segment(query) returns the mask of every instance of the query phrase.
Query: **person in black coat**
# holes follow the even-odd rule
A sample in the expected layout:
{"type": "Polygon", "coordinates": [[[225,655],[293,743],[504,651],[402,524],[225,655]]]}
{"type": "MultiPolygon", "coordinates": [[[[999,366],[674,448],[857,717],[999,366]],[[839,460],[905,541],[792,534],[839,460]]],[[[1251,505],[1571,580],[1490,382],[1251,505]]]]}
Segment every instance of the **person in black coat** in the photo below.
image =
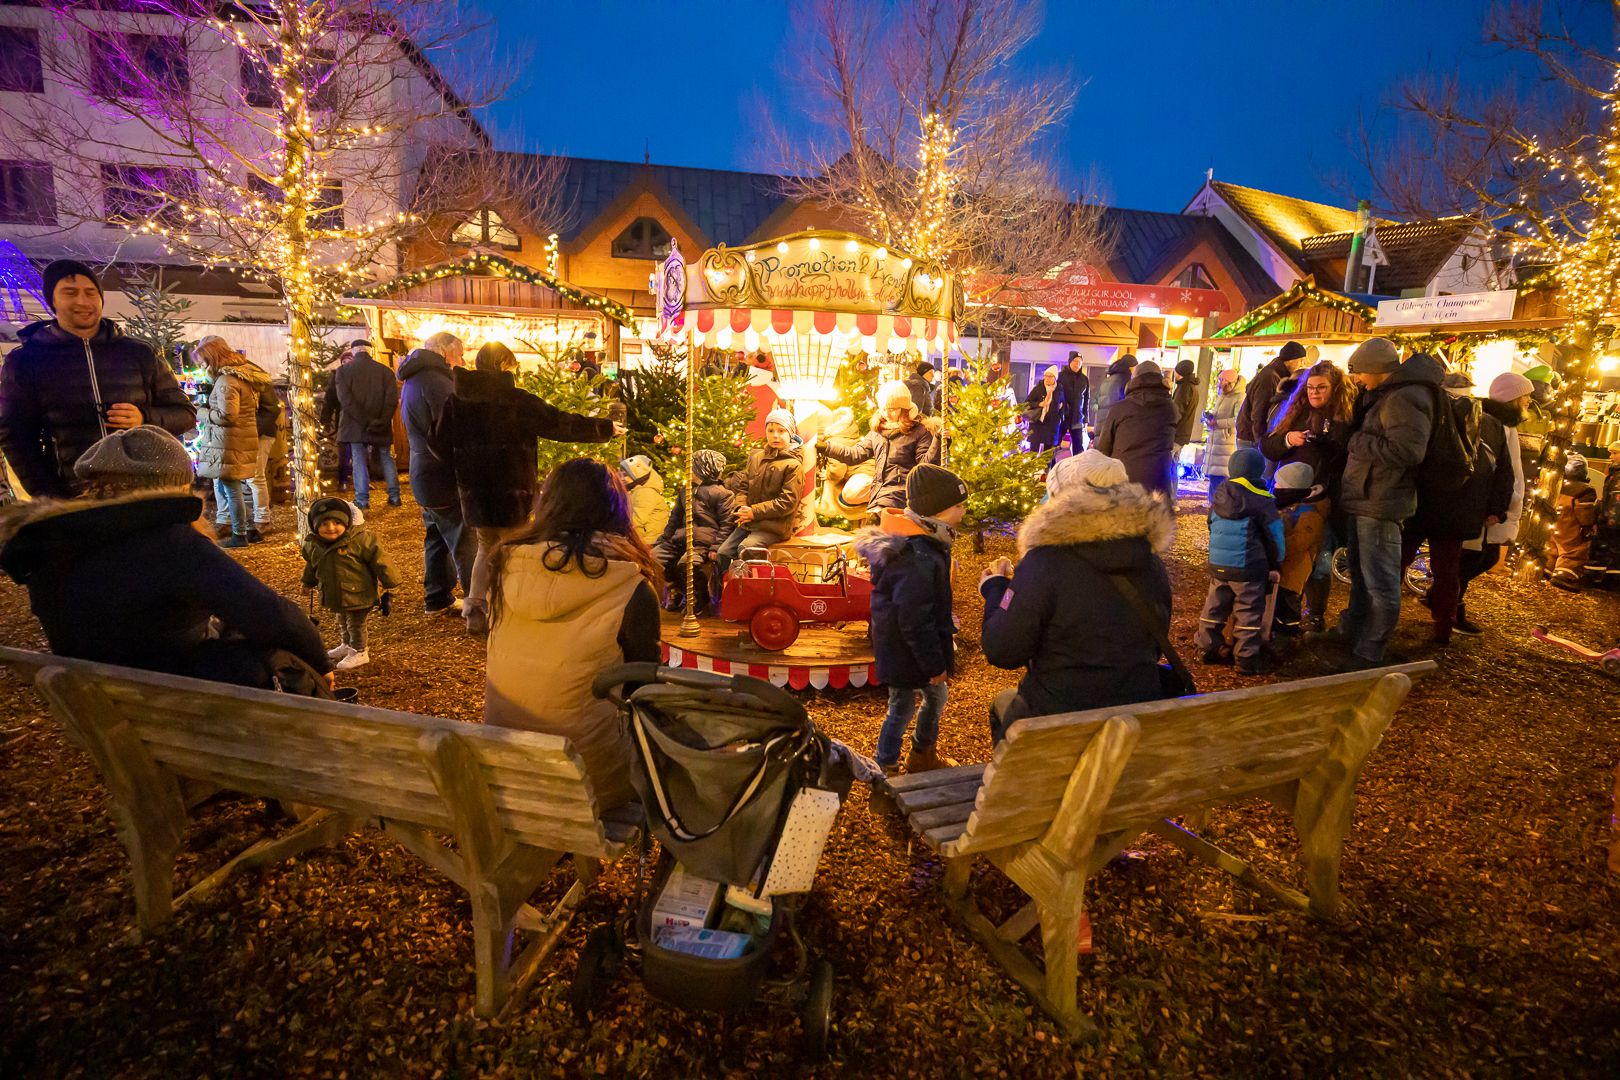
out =
{"type": "Polygon", "coordinates": [[[1174,387],[1171,398],[1177,410],[1177,419],[1174,436],[1174,459],[1179,462],[1180,447],[1191,441],[1195,423],[1201,412],[1201,398],[1195,364],[1190,360],[1180,360],[1174,370],[1174,387]]]}
{"type": "Polygon", "coordinates": [[[1094,413],[1093,436],[1105,426],[1107,417],[1113,406],[1123,399],[1138,362],[1135,354],[1125,353],[1110,364],[1095,399],[1094,413]]]}
{"type": "Polygon", "coordinates": [[[1260,370],[1249,383],[1247,394],[1238,415],[1237,432],[1238,447],[1258,448],[1260,439],[1264,436],[1281,384],[1295,372],[1312,362],[1305,347],[1294,341],[1284,343],[1277,356],[1260,370]]]}
{"type": "Polygon", "coordinates": [[[103,296],[92,270],[73,260],[58,260],[45,267],[42,290],[56,318],[34,323],[18,332],[22,344],[6,356],[0,371],[0,447],[24,489],[33,497],[72,497],[84,487],[74,472],[74,464],[87,448],[111,432],[151,424],[179,437],[196,426],[196,410],[181,389],[170,367],[145,344],[125,336],[114,321],[102,318],[103,296]]]}
{"type": "Polygon", "coordinates": [[[916,364],[912,375],[904,381],[911,395],[913,402],[924,416],[932,416],[936,410],[936,405],[934,387],[935,369],[929,361],[923,360],[916,364]]]}
{"type": "Polygon", "coordinates": [[[1053,448],[1056,444],[1059,426],[1063,417],[1061,394],[1057,387],[1056,368],[1048,368],[1043,372],[1042,380],[1032,388],[1025,400],[1023,410],[1028,426],[1027,440],[1031,452],[1039,452],[1053,448]]]}
{"type": "Polygon", "coordinates": [[[399,401],[399,387],[392,369],[378,361],[364,347],[353,347],[351,358],[333,374],[327,390],[327,404],[336,403],[337,439],[351,457],[356,507],[368,510],[370,482],[369,462],[371,447],[383,448],[380,456],[390,507],[402,504],[397,466],[392,456],[393,422],[399,401]]]}
{"type": "MultiPolygon", "coordinates": [[[[691,549],[699,564],[729,535],[735,526],[737,495],[722,483],[727,461],[719,451],[699,450],[693,454],[693,541],[691,549]]],[[[682,563],[688,550],[685,506],[686,484],[679,484],[672,511],[660,537],[652,546],[653,554],[663,564],[670,594],[667,606],[670,611],[684,610],[686,577],[682,563]]],[[[701,613],[709,604],[707,573],[701,571],[694,574],[694,611],[701,613]]]]}
{"type": "Polygon", "coordinates": [[[873,569],[870,629],[877,678],[889,688],[888,710],[877,741],[874,760],[890,777],[899,771],[899,754],[914,713],[917,719],[905,771],[914,773],[952,766],[956,763],[937,754],[938,723],[948,697],[947,678],[955,671],[950,555],[956,527],[964,516],[969,489],[953,472],[927,463],[914,468],[906,481],[907,510],[885,510],[879,526],[862,529],[856,540],[856,550],[873,569]],[[919,692],[923,707],[916,707],[919,692]]]}
{"type": "Polygon", "coordinates": [[[499,539],[499,532],[527,521],[538,489],[537,439],[544,438],[565,442],[606,442],[625,429],[607,417],[590,417],[563,411],[515,385],[516,357],[502,342],[485,343],[475,357],[473,370],[459,369],[452,373],[453,388],[430,435],[430,447],[437,461],[452,467],[464,526],[475,533],[477,546],[464,607],[468,630],[480,636],[487,632],[487,595],[490,553],[499,539]]]}
{"type": "Polygon", "coordinates": [[[997,741],[1016,719],[1160,699],[1159,635],[1168,636],[1171,602],[1170,580],[1158,553],[1169,549],[1176,527],[1172,507],[1127,479],[1123,464],[1093,448],[1056,463],[1048,474],[1049,499],[1026,519],[1019,533],[1019,561],[1015,572],[1005,559],[987,569],[980,585],[985,611],[980,643],[987,661],[998,668],[1027,668],[1016,690],[1003,691],[992,707],[992,736],[997,741]],[[1155,622],[1148,626],[1114,578],[1129,579],[1155,622]]]}
{"type": "Polygon", "coordinates": [[[1061,395],[1063,414],[1056,441],[1060,445],[1065,437],[1069,438],[1072,453],[1077,454],[1081,452],[1085,429],[1090,416],[1090,394],[1089,381],[1084,371],[1080,353],[1071,350],[1064,368],[1058,374],[1058,389],[1061,395]]]}
{"type": "Polygon", "coordinates": [[[0,569],[28,590],[29,601],[54,654],[109,664],[270,689],[277,675],[292,665],[329,687],[332,666],[315,626],[298,607],[275,593],[219,548],[198,524],[203,502],[189,493],[193,473],[187,451],[175,438],[157,427],[144,426],[116,433],[90,447],[75,466],[86,497],[71,500],[39,499],[7,507],[0,515],[0,569]]]}
{"type": "Polygon", "coordinates": [[[1112,407],[1093,444],[1098,450],[1123,462],[1131,481],[1140,484],[1151,492],[1163,492],[1173,500],[1175,496],[1174,436],[1178,417],[1176,407],[1157,364],[1150,361],[1138,365],[1123,400],[1112,407]]]}
{"type": "Polygon", "coordinates": [[[434,455],[430,441],[445,406],[454,392],[452,369],[461,367],[464,347],[460,339],[446,332],[430,336],[419,349],[412,351],[399,366],[400,401],[410,449],[409,470],[413,495],[420,507],[424,525],[424,610],[429,613],[462,614],[462,603],[454,598],[454,588],[459,581],[465,595],[470,592],[472,567],[476,554],[476,536],[463,522],[454,466],[434,455]]]}

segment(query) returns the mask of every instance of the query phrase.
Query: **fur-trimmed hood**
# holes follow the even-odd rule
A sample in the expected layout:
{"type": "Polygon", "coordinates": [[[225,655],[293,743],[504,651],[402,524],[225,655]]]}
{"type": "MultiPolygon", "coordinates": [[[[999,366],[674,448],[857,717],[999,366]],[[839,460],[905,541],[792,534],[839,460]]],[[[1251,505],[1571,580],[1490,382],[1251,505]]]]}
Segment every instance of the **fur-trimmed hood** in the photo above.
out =
{"type": "Polygon", "coordinates": [[[61,553],[77,545],[100,546],[120,536],[175,524],[194,525],[202,515],[203,501],[185,492],[151,490],[136,492],[110,499],[38,499],[13,504],[0,510],[0,568],[20,583],[48,556],[61,553]]]}
{"type": "Polygon", "coordinates": [[[922,537],[932,539],[925,530],[914,522],[901,510],[887,509],[881,514],[880,525],[864,527],[857,532],[854,542],[855,551],[869,564],[874,572],[895,555],[914,537],[922,537]]]}
{"type": "Polygon", "coordinates": [[[1166,551],[1174,539],[1175,529],[1174,513],[1166,501],[1152,496],[1139,484],[1128,483],[1108,488],[1099,488],[1085,483],[1063,491],[1031,513],[1019,531],[1019,556],[1037,547],[1081,544],[1144,537],[1156,553],[1166,551]]]}

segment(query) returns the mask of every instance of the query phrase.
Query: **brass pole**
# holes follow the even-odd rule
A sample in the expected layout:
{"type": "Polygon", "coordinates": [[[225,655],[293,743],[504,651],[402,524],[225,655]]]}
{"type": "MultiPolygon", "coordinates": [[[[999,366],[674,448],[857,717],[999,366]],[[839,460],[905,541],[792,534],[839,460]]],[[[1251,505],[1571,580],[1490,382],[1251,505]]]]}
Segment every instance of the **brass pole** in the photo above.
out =
{"type": "MultiPolygon", "coordinates": [[[[695,495],[693,457],[697,449],[695,445],[695,414],[696,366],[693,339],[688,331],[685,361],[687,378],[686,433],[682,457],[684,469],[686,552],[686,585],[683,617],[679,630],[680,637],[695,637],[700,633],[700,627],[695,613],[694,596],[696,573],[694,511],[695,495]]],[[[717,603],[719,598],[713,597],[710,602],[717,603]]]]}

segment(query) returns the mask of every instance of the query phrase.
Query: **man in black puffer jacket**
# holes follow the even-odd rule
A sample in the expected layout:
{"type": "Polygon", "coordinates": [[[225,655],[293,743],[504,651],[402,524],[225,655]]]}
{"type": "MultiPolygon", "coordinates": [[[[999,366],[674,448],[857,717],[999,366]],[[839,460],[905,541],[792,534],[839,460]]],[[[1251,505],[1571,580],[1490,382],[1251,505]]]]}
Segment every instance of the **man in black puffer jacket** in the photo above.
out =
{"type": "Polygon", "coordinates": [[[392,451],[394,434],[393,421],[399,399],[399,390],[393,370],[373,358],[367,348],[357,347],[352,350],[352,358],[333,374],[328,396],[337,400],[337,439],[351,456],[353,468],[355,506],[369,510],[370,473],[369,458],[371,447],[379,447],[389,506],[401,505],[400,483],[392,451]]]}
{"type": "Polygon", "coordinates": [[[196,425],[196,412],[167,365],[145,344],[123,335],[115,323],[102,317],[103,295],[91,269],[73,260],[56,260],[44,271],[44,292],[56,318],[35,323],[18,332],[23,344],[7,356],[0,370],[0,446],[25,490],[33,497],[72,497],[84,488],[72,468],[86,449],[111,432],[150,424],[180,437],[196,425]]]}
{"type": "Polygon", "coordinates": [[[1265,436],[1273,407],[1281,386],[1292,374],[1314,362],[1305,347],[1294,341],[1289,341],[1283,345],[1276,357],[1259,371],[1250,382],[1246,396],[1238,414],[1236,427],[1237,447],[1258,448],[1259,441],[1265,436]]]}
{"type": "Polygon", "coordinates": [[[1151,492],[1162,492],[1175,499],[1175,476],[1173,450],[1177,411],[1170,392],[1156,363],[1149,361],[1137,366],[1123,400],[1113,405],[1098,430],[1094,445],[1099,451],[1123,462],[1131,481],[1140,484],[1151,492]]]}
{"type": "Polygon", "coordinates": [[[412,351],[398,367],[401,408],[410,446],[409,471],[413,495],[420,507],[424,525],[424,610],[431,614],[461,614],[463,606],[453,595],[458,581],[465,595],[469,592],[477,544],[475,534],[464,525],[453,464],[439,459],[432,450],[431,439],[454,389],[452,369],[462,366],[464,347],[460,339],[446,332],[430,336],[421,348],[412,351]]]}

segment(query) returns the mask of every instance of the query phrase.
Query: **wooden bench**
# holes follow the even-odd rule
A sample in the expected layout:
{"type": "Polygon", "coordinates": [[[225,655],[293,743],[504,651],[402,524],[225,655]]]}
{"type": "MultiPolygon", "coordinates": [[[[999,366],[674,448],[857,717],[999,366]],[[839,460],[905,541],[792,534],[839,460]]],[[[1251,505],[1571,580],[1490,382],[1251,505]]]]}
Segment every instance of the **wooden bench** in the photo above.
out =
{"type": "Polygon", "coordinates": [[[638,831],[639,807],[626,807],[601,818],[580,758],[563,738],[242,688],[11,649],[0,649],[0,663],[31,679],[71,738],[89,753],[109,790],[112,816],[129,855],[139,931],[152,932],[176,909],[207,895],[238,872],[270,865],[365,826],[378,828],[464,889],[471,900],[479,1015],[492,1016],[518,997],[560,939],[603,860],[615,858],[638,831]],[[221,789],[317,808],[284,835],[259,841],[177,898],[172,883],[191,805],[221,789]],[[526,901],[560,862],[572,859],[575,880],[553,909],[543,914],[526,901]],[[537,935],[514,962],[517,930],[537,935]],[[434,834],[454,838],[453,850],[434,834]]]}
{"type": "Polygon", "coordinates": [[[1418,675],[1436,666],[1426,662],[1363,672],[1085,712],[1019,720],[1011,726],[988,763],[897,777],[888,783],[913,829],[945,860],[944,888],[948,902],[1014,979],[1073,1035],[1091,1034],[1095,1026],[1077,1010],[1077,942],[1087,880],[1143,832],[1152,832],[1289,906],[1326,919],[1339,911],[1339,864],[1359,772],[1418,675]],[[1259,795],[1291,812],[1299,837],[1310,897],[1261,876],[1246,862],[1168,819],[1259,795]],[[985,856],[1032,900],[998,927],[985,918],[967,890],[972,863],[985,856]],[[1038,924],[1043,939],[1044,977],[1017,945],[1038,924]]]}

